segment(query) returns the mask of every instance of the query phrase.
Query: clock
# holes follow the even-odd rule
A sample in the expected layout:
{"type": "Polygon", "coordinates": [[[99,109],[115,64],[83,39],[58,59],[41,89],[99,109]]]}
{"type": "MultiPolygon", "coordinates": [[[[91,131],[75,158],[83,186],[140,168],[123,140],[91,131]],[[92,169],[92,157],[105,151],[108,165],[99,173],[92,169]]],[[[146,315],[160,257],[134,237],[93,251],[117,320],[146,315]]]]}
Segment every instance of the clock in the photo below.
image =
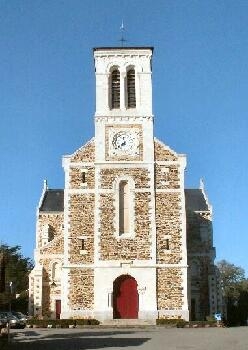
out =
{"type": "Polygon", "coordinates": [[[142,126],[134,124],[126,126],[117,124],[113,125],[107,125],[105,131],[105,146],[106,144],[105,152],[106,160],[140,160],[142,156],[143,152],[142,141],[142,126]]]}
{"type": "Polygon", "coordinates": [[[125,152],[129,152],[134,148],[135,144],[135,140],[134,135],[131,134],[126,131],[120,131],[114,135],[112,141],[112,145],[115,150],[125,152]]]}

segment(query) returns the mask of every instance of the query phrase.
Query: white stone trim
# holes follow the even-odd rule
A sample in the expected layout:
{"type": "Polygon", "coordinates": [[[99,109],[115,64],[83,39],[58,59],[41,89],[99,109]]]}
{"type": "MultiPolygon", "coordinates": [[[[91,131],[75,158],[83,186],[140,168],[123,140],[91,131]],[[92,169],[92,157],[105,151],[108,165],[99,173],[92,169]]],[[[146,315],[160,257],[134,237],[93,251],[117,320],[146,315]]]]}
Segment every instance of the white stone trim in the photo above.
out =
{"type": "Polygon", "coordinates": [[[84,194],[88,194],[90,195],[95,194],[95,189],[84,189],[80,188],[82,189],[69,189],[67,192],[69,197],[71,195],[84,194]]]}
{"type": "Polygon", "coordinates": [[[100,168],[96,166],[95,171],[95,191],[94,189],[95,197],[95,201],[94,220],[94,264],[97,264],[99,260],[100,256],[99,248],[100,244],[100,211],[99,207],[100,199],[99,187],[100,185],[99,181],[100,177],[100,168]]]}
{"type": "Polygon", "coordinates": [[[151,164],[151,163],[154,164],[153,162],[144,162],[137,160],[138,161],[127,160],[129,161],[122,160],[118,161],[114,161],[110,160],[112,161],[96,162],[95,164],[101,168],[104,169],[120,168],[120,164],[122,168],[131,168],[129,169],[136,168],[146,168],[148,169],[151,164]]]}
{"type": "MultiPolygon", "coordinates": [[[[169,168],[171,166],[175,166],[179,167],[181,164],[180,159],[179,160],[171,161],[173,160],[163,161],[156,160],[156,162],[155,163],[160,166],[164,166],[165,168],[169,168]]],[[[163,172],[163,169],[162,170],[163,172]]]]}
{"type": "Polygon", "coordinates": [[[88,169],[87,168],[87,167],[90,168],[95,166],[95,163],[93,162],[72,162],[69,164],[69,168],[71,169],[76,168],[83,170],[82,171],[88,172],[90,170],[88,169]]]}
{"type": "MultiPolygon", "coordinates": [[[[87,194],[92,195],[90,194],[95,194],[95,189],[86,190],[80,189],[72,189],[74,190],[69,190],[68,193],[69,196],[74,195],[78,195],[87,194]]],[[[99,194],[114,194],[113,188],[99,188],[98,191],[99,194]]],[[[149,187],[147,188],[135,188],[134,192],[137,193],[151,193],[151,188],[149,187]]],[[[179,193],[181,191],[179,190],[173,191],[175,190],[171,189],[173,190],[167,190],[163,192],[179,193]]],[[[160,190],[156,190],[156,192],[160,193],[160,190]]]]}
{"type": "Polygon", "coordinates": [[[88,253],[88,251],[84,249],[82,249],[79,251],[80,255],[87,255],[88,253]]]}
{"type": "Polygon", "coordinates": [[[179,268],[188,269],[188,265],[176,264],[154,264],[149,261],[148,260],[146,264],[144,261],[140,261],[140,263],[137,263],[137,261],[135,261],[131,264],[130,264],[126,261],[121,263],[118,259],[118,261],[109,261],[102,264],[98,263],[99,264],[71,264],[65,265],[62,267],[63,269],[82,268],[90,268],[88,269],[101,268],[103,269],[108,268],[119,268],[123,265],[130,265],[130,268],[179,268]]]}
{"type": "MultiPolygon", "coordinates": [[[[75,150],[72,154],[68,155],[63,155],[62,160],[62,164],[63,168],[67,167],[71,160],[71,158],[72,158],[77,154],[75,153],[79,152],[87,146],[94,141],[95,141],[95,137],[93,137],[89,140],[78,149],[75,150]]],[[[76,161],[75,163],[71,162],[74,164],[76,164],[76,161]]]]}
{"type": "Polygon", "coordinates": [[[97,319],[101,320],[108,319],[112,319],[113,317],[112,307],[109,302],[109,296],[113,289],[113,283],[119,276],[127,274],[131,276],[136,280],[137,284],[137,288],[140,295],[139,304],[139,316],[149,313],[154,315],[155,319],[157,314],[156,295],[156,268],[148,268],[138,269],[129,264],[125,264],[118,268],[106,268],[102,269],[96,268],[95,271],[94,302],[94,314],[97,319]],[[102,293],[97,293],[100,289],[102,293]]]}
{"type": "MultiPolygon", "coordinates": [[[[187,260],[187,238],[186,233],[187,235],[186,229],[187,231],[186,224],[186,213],[185,204],[184,177],[184,173],[186,166],[186,156],[181,155],[180,158],[180,177],[181,199],[181,222],[182,236],[181,240],[182,248],[182,263],[186,265],[188,265],[187,260]]],[[[183,309],[188,311],[188,318],[189,316],[188,294],[188,269],[184,269],[182,277],[183,281],[183,309]]]]}
{"type": "MultiPolygon", "coordinates": [[[[155,264],[157,259],[157,244],[156,223],[156,212],[155,207],[156,209],[155,198],[156,197],[155,190],[155,178],[154,171],[155,173],[154,163],[150,165],[149,169],[150,177],[150,187],[148,191],[144,189],[136,189],[137,193],[141,192],[142,193],[149,192],[150,189],[151,197],[150,195],[151,201],[149,207],[149,216],[151,223],[151,228],[150,226],[151,234],[151,260],[153,264],[155,264]]],[[[154,154],[154,149],[152,151],[154,154]]]]}
{"type": "Polygon", "coordinates": [[[134,238],[135,236],[135,228],[134,224],[135,218],[135,198],[134,194],[135,190],[135,183],[132,177],[130,176],[117,176],[113,184],[114,201],[115,215],[114,224],[115,230],[114,235],[118,240],[121,239],[127,239],[134,238]],[[129,207],[130,227],[130,232],[121,234],[120,236],[119,227],[119,186],[122,181],[127,181],[129,185],[129,192],[130,196],[129,201],[129,207]]]}
{"type": "MultiPolygon", "coordinates": [[[[69,242],[68,238],[70,225],[69,222],[69,194],[68,190],[70,186],[70,178],[69,174],[70,168],[70,156],[64,156],[62,159],[62,165],[64,169],[65,174],[65,178],[64,201],[64,245],[63,264],[68,264],[69,262],[68,250],[69,248],[69,242]]],[[[62,265],[61,276],[61,312],[62,312],[67,309],[69,293],[68,276],[68,270],[65,270],[62,265]]]]}
{"type": "MultiPolygon", "coordinates": [[[[154,138],[154,142],[158,143],[159,144],[165,149],[169,151],[176,157],[181,157],[185,158],[187,156],[184,154],[179,154],[177,153],[166,144],[160,140],[155,137],[154,138]]],[[[158,163],[160,162],[162,163],[166,163],[166,161],[158,161],[158,163]]],[[[174,161],[172,161],[170,162],[174,163],[174,161]]]]}
{"type": "Polygon", "coordinates": [[[156,193],[181,193],[182,191],[181,189],[177,189],[169,188],[167,189],[156,189],[156,193]]]}
{"type": "Polygon", "coordinates": [[[70,269],[66,268],[64,267],[66,266],[62,266],[61,283],[61,314],[68,311],[69,307],[69,273],[70,269]]]}
{"type": "Polygon", "coordinates": [[[64,212],[65,211],[47,211],[43,212],[44,211],[40,212],[39,211],[39,215],[42,215],[43,217],[50,216],[51,214],[55,215],[59,215],[63,216],[64,212]]]}
{"type": "Polygon", "coordinates": [[[124,123],[128,122],[129,123],[137,123],[137,121],[141,122],[148,120],[152,120],[153,122],[154,116],[153,114],[145,115],[140,115],[138,116],[134,114],[135,115],[125,115],[125,113],[121,112],[123,113],[119,116],[111,116],[104,114],[105,115],[99,114],[95,114],[95,123],[103,123],[101,124],[110,123],[118,123],[118,124],[122,122],[124,123]]]}

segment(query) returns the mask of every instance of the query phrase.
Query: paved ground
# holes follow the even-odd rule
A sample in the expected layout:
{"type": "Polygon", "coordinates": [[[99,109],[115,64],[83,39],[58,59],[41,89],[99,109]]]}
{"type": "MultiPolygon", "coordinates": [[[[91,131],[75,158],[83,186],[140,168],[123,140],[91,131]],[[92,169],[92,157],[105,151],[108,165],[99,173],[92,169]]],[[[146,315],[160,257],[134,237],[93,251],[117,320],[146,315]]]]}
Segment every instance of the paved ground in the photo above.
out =
{"type": "Polygon", "coordinates": [[[138,350],[248,350],[248,327],[199,329],[168,329],[160,327],[151,327],[149,328],[142,328],[111,329],[106,328],[102,329],[35,329],[11,330],[12,336],[12,341],[8,349],[29,350],[85,350],[89,349],[122,350],[126,349],[131,350],[135,349],[138,350]]]}

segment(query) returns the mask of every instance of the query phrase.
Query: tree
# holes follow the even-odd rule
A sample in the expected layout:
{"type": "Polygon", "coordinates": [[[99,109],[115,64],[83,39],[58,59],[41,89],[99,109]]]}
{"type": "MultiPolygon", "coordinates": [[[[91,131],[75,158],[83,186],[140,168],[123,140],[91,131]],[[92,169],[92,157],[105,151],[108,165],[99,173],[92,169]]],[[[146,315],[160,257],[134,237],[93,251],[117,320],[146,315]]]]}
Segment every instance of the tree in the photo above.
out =
{"type": "Polygon", "coordinates": [[[13,297],[13,303],[16,303],[15,296],[17,294],[24,296],[25,294],[25,299],[27,299],[28,282],[28,276],[30,272],[33,267],[32,261],[28,258],[23,257],[21,253],[21,247],[17,245],[12,247],[5,244],[1,244],[0,247],[0,255],[4,261],[4,270],[2,267],[1,274],[1,286],[2,286],[0,294],[0,304],[2,304],[2,307],[6,308],[6,304],[10,302],[13,297]],[[6,280],[3,282],[3,278],[6,280]]]}
{"type": "Polygon", "coordinates": [[[234,265],[225,260],[222,260],[217,263],[217,267],[218,267],[220,273],[223,290],[226,297],[237,298],[238,298],[239,294],[239,290],[238,286],[244,281],[245,281],[245,272],[243,268],[234,265]]]}
{"type": "Polygon", "coordinates": [[[225,260],[221,260],[217,264],[220,274],[223,292],[226,304],[227,310],[227,320],[229,325],[235,325],[246,324],[248,316],[248,281],[245,277],[245,273],[244,269],[229,262],[225,260]]]}

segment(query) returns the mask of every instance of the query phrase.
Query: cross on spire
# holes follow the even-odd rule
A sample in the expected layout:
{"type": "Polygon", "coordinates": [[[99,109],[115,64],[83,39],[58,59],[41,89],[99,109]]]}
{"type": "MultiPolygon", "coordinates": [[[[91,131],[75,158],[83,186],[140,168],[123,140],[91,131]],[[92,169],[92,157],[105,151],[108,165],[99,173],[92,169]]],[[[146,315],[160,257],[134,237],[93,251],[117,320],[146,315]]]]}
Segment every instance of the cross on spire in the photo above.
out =
{"type": "Polygon", "coordinates": [[[124,31],[125,31],[123,19],[122,18],[122,22],[120,27],[121,35],[121,39],[119,40],[121,43],[122,48],[124,46],[124,42],[128,41],[124,38],[124,31]]]}

